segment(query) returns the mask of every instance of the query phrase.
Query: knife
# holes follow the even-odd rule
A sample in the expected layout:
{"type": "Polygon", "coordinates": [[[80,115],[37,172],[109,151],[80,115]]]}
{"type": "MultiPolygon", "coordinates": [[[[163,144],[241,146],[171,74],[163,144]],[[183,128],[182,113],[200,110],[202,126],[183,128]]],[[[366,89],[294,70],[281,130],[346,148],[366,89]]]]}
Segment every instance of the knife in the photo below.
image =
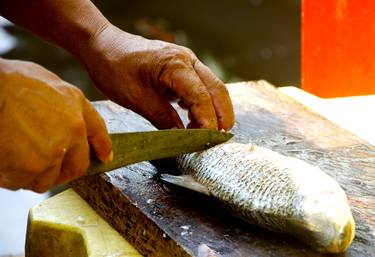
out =
{"type": "Polygon", "coordinates": [[[110,138],[112,139],[112,147],[114,154],[113,162],[107,163],[102,163],[92,155],[89,169],[85,175],[91,175],[106,172],[132,164],[143,161],[159,159],[170,157],[174,157],[183,154],[190,153],[207,149],[216,145],[227,141],[234,136],[232,134],[227,132],[205,129],[172,129],[168,130],[164,130],[141,132],[137,132],[110,134],[110,138]]]}

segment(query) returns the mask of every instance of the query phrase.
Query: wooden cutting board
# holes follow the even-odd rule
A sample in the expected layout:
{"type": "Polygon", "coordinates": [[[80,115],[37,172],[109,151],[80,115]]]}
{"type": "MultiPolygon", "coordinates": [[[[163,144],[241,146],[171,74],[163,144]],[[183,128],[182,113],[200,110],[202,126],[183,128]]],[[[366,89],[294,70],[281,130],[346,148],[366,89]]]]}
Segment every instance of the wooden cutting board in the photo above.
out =
{"type": "MultiPolygon", "coordinates": [[[[169,167],[162,166],[157,168],[148,161],[103,174],[84,178],[74,183],[74,189],[106,220],[139,250],[144,256],[199,256],[199,248],[214,252],[219,256],[283,256],[287,257],[300,256],[322,256],[290,236],[269,232],[263,229],[249,225],[222,212],[212,200],[192,192],[165,184],[158,179],[158,174],[165,172],[177,172],[169,167]]],[[[236,123],[233,130],[236,141],[245,143],[252,142],[272,149],[283,154],[299,158],[318,166],[337,180],[347,193],[357,226],[356,237],[351,247],[343,256],[375,256],[375,148],[331,122],[325,119],[283,94],[265,81],[239,83],[227,85],[235,105],[236,123]]],[[[108,101],[94,103],[96,108],[105,119],[110,132],[150,130],[154,129],[150,124],[139,116],[108,101]]]]}

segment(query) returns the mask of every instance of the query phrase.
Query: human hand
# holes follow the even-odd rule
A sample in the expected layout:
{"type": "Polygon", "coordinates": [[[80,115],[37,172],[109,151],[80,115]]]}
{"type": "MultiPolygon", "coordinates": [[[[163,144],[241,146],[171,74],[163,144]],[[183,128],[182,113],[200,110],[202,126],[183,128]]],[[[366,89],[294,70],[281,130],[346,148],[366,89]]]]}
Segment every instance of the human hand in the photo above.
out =
{"type": "Polygon", "coordinates": [[[162,41],[150,40],[124,32],[112,25],[108,26],[94,36],[88,45],[88,49],[81,59],[86,66],[95,84],[113,101],[140,114],[153,123],[156,127],[161,129],[174,127],[183,128],[183,124],[177,113],[169,102],[179,99],[179,105],[188,110],[190,122],[187,127],[219,129],[229,130],[234,125],[234,115],[231,100],[224,84],[203,64],[197,58],[192,51],[187,48],[162,41]]]}
{"type": "Polygon", "coordinates": [[[63,81],[58,77],[35,63],[5,60],[0,58],[0,186],[14,190],[21,188],[30,189],[37,192],[43,192],[54,186],[71,180],[84,174],[89,164],[89,145],[91,145],[98,159],[104,162],[110,161],[112,157],[112,148],[110,139],[107,133],[106,127],[102,119],[79,89],[63,81]]]}

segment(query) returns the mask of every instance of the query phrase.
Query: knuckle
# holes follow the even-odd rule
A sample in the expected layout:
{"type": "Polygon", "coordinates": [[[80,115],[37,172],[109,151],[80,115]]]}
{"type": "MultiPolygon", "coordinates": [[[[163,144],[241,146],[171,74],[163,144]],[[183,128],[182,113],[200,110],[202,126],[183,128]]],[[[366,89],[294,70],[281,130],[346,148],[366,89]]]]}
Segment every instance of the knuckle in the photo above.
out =
{"type": "Polygon", "coordinates": [[[55,163],[56,161],[61,160],[66,153],[67,149],[66,147],[67,143],[63,140],[58,140],[51,145],[51,149],[49,151],[49,158],[51,161],[51,163],[55,163]]]}
{"type": "Polygon", "coordinates": [[[158,71],[157,76],[158,80],[163,84],[173,84],[178,77],[180,76],[180,72],[182,72],[193,69],[193,62],[191,55],[187,51],[177,48],[172,48],[167,50],[159,66],[160,68],[158,71]]]}
{"type": "Polygon", "coordinates": [[[224,84],[218,77],[214,76],[214,79],[213,77],[211,84],[212,82],[212,87],[216,89],[218,89],[223,92],[228,93],[228,91],[224,84]]]}
{"type": "Polygon", "coordinates": [[[187,62],[185,58],[181,58],[181,56],[179,55],[175,55],[168,59],[167,63],[166,64],[166,68],[168,68],[164,70],[168,71],[172,71],[181,69],[185,69],[189,67],[190,64],[187,62]]]}
{"type": "Polygon", "coordinates": [[[173,44],[168,44],[168,45],[164,47],[167,51],[174,54],[175,55],[183,55],[187,57],[190,57],[195,56],[195,55],[193,51],[187,47],[179,45],[173,44]]]}
{"type": "Polygon", "coordinates": [[[83,120],[81,119],[75,119],[71,124],[71,132],[74,136],[81,137],[85,136],[86,134],[86,126],[83,120]]]}
{"type": "Polygon", "coordinates": [[[79,96],[83,96],[83,94],[82,90],[75,86],[71,85],[67,83],[66,83],[67,85],[73,93],[79,96]]]}
{"type": "Polygon", "coordinates": [[[82,93],[81,89],[78,88],[73,86],[72,88],[74,96],[75,96],[78,102],[82,105],[83,105],[83,101],[86,99],[83,92],[82,93]]]}
{"type": "Polygon", "coordinates": [[[181,48],[185,53],[190,58],[195,61],[197,60],[197,58],[194,52],[189,48],[182,46],[181,47],[181,48]]]}
{"type": "Polygon", "coordinates": [[[173,47],[169,46],[165,48],[164,58],[164,64],[165,64],[170,68],[183,68],[188,66],[189,64],[191,67],[191,59],[192,61],[191,55],[188,51],[181,47],[171,46],[173,47]]]}
{"type": "Polygon", "coordinates": [[[207,91],[205,87],[201,86],[200,86],[195,89],[196,98],[197,102],[202,103],[212,102],[211,101],[211,97],[209,93],[207,91]]]}
{"type": "Polygon", "coordinates": [[[68,83],[64,81],[61,81],[61,90],[64,92],[69,95],[72,95],[77,98],[80,99],[84,98],[84,96],[83,92],[79,88],[68,83]]]}

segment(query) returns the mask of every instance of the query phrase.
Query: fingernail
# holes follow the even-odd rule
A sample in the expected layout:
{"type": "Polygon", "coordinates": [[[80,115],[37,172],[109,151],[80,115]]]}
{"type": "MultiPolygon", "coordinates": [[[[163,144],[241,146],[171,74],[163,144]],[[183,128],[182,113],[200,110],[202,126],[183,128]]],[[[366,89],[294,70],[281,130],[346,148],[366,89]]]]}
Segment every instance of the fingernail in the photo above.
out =
{"type": "Polygon", "coordinates": [[[112,162],[113,160],[114,154],[112,149],[108,157],[107,162],[112,162]]]}

